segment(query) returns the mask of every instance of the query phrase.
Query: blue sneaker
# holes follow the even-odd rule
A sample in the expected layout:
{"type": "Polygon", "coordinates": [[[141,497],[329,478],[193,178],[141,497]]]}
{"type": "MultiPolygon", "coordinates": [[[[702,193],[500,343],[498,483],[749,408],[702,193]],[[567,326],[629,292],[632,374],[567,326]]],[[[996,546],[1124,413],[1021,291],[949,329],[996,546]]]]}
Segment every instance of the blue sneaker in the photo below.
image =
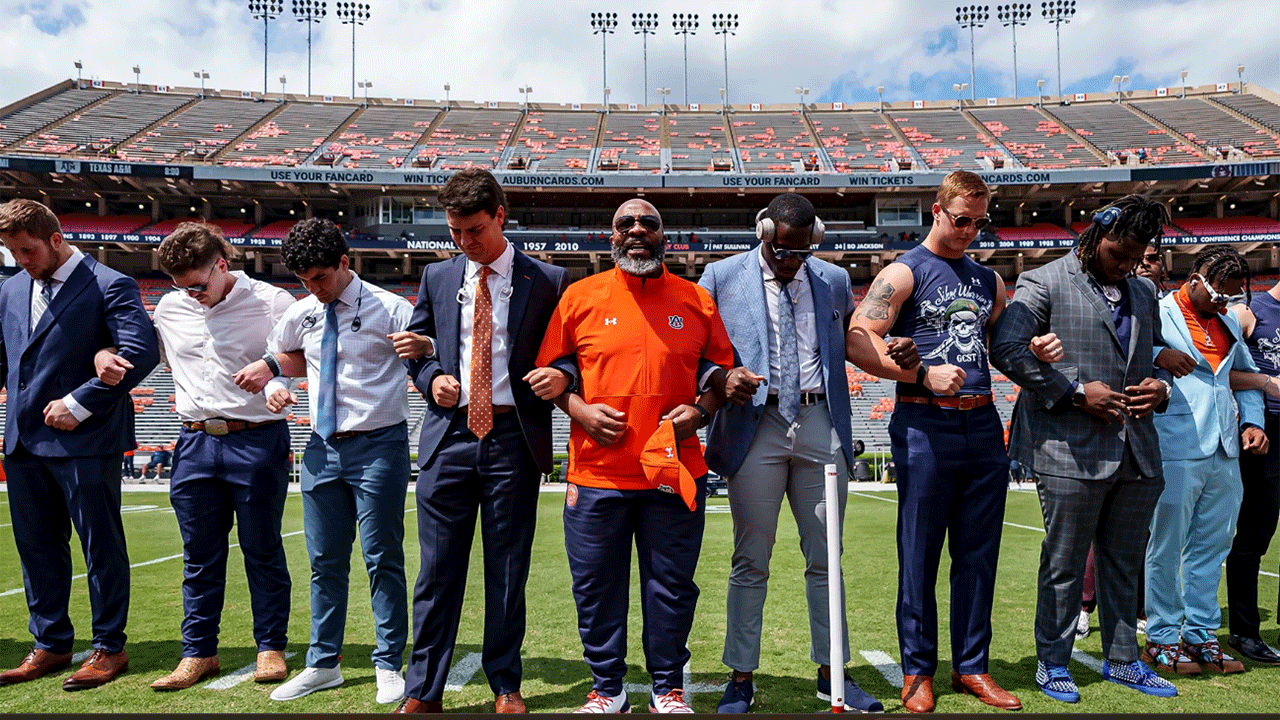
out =
{"type": "MultiPolygon", "coordinates": [[[[844,700],[845,710],[849,712],[872,713],[884,712],[884,704],[861,689],[849,676],[844,674],[844,700]]],[[[817,698],[829,702],[831,698],[831,684],[829,679],[825,679],[819,674],[817,680],[817,698]]]]}
{"type": "Polygon", "coordinates": [[[1078,688],[1066,666],[1050,664],[1043,661],[1037,661],[1036,683],[1043,693],[1053,699],[1069,703],[1079,702],[1080,698],[1078,688]]]}
{"type": "Polygon", "coordinates": [[[1155,674],[1145,662],[1137,661],[1112,665],[1111,661],[1104,661],[1102,671],[1102,679],[1134,689],[1146,694],[1161,697],[1173,697],[1177,696],[1176,686],[1155,674]]]}
{"type": "Polygon", "coordinates": [[[718,705],[717,712],[722,713],[740,714],[749,712],[749,708],[754,702],[754,689],[753,682],[748,680],[735,681],[731,674],[729,681],[718,705]]]}

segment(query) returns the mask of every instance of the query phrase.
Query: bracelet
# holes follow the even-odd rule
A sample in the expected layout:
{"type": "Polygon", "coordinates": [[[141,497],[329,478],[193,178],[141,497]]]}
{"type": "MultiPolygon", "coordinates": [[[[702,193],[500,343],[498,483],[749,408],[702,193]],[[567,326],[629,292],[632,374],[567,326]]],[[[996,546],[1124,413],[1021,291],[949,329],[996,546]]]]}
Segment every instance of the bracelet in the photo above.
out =
{"type": "Polygon", "coordinates": [[[279,377],[282,373],[281,367],[278,361],[274,355],[270,353],[266,353],[261,359],[270,369],[274,377],[279,377]]]}

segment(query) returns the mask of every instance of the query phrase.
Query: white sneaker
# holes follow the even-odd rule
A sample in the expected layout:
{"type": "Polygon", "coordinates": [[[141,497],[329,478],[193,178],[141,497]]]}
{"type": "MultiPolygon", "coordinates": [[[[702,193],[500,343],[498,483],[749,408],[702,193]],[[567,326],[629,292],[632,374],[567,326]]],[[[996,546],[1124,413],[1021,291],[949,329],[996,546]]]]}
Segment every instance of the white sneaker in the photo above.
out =
{"type": "Polygon", "coordinates": [[[663,695],[658,696],[651,691],[650,705],[649,709],[650,713],[694,713],[692,709],[685,699],[683,689],[676,688],[663,695]]]}
{"type": "Polygon", "coordinates": [[[1082,639],[1087,638],[1090,633],[1090,614],[1087,610],[1081,609],[1076,628],[1076,639],[1082,639]]]}
{"type": "Polygon", "coordinates": [[[317,691],[337,687],[344,682],[340,667],[326,668],[307,667],[291,679],[278,687],[271,693],[270,698],[276,701],[288,701],[300,698],[317,691]]]}
{"type": "Polygon", "coordinates": [[[1136,633],[1146,634],[1147,619],[1143,618],[1139,618],[1136,623],[1136,633]]]}
{"type": "Polygon", "coordinates": [[[380,704],[396,703],[404,697],[405,687],[405,679],[400,671],[383,668],[375,666],[375,672],[377,688],[376,702],[380,704]]]}
{"type": "Polygon", "coordinates": [[[601,694],[594,689],[589,693],[586,703],[573,712],[577,714],[613,714],[630,713],[631,709],[627,695],[625,691],[618,696],[612,697],[601,694]]]}

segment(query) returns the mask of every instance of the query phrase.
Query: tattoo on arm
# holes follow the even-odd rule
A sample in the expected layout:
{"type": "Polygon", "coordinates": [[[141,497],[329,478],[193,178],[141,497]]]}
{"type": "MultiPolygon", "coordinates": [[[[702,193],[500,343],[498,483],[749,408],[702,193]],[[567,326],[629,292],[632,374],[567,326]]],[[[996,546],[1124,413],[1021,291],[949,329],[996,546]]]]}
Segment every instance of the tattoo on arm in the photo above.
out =
{"type": "Polygon", "coordinates": [[[856,317],[863,317],[873,320],[888,320],[891,316],[890,300],[894,292],[893,284],[879,278],[874,281],[863,302],[858,308],[856,317]]]}

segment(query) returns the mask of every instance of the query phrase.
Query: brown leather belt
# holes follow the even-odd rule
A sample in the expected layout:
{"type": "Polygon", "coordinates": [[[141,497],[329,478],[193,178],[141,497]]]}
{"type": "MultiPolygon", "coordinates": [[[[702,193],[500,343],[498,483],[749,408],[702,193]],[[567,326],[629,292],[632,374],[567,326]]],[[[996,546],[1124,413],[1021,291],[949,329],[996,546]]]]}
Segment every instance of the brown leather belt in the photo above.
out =
{"type": "Polygon", "coordinates": [[[985,406],[993,402],[993,396],[989,394],[982,395],[963,395],[947,397],[930,397],[906,395],[897,395],[897,402],[902,403],[930,405],[951,409],[970,410],[985,406]]]}
{"type": "Polygon", "coordinates": [[[216,418],[200,422],[183,422],[182,426],[186,429],[206,433],[213,436],[224,436],[228,434],[258,428],[281,421],[277,420],[258,422],[254,422],[216,418]]]}
{"type": "MultiPolygon", "coordinates": [[[[498,415],[508,413],[514,411],[514,406],[502,405],[492,405],[492,415],[498,415]]],[[[457,408],[457,412],[461,413],[464,415],[468,414],[470,405],[457,408]]]]}
{"type": "MultiPolygon", "coordinates": [[[[825,401],[825,393],[809,392],[800,392],[800,406],[806,406],[821,403],[825,401]]],[[[778,395],[772,393],[767,396],[766,405],[778,405],[779,402],[778,395]]]]}

